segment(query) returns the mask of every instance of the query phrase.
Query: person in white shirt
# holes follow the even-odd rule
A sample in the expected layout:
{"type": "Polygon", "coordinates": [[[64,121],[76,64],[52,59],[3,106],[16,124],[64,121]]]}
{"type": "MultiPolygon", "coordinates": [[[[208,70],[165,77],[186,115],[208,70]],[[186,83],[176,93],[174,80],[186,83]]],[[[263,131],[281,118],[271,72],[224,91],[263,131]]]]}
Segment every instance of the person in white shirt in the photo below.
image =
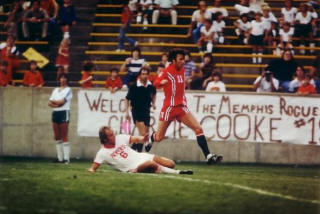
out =
{"type": "Polygon", "coordinates": [[[198,43],[197,42],[200,37],[200,30],[203,25],[205,19],[211,19],[211,13],[207,10],[207,6],[205,1],[199,1],[198,6],[199,9],[194,11],[191,18],[191,22],[188,31],[187,36],[190,37],[192,36],[193,38],[194,43],[198,43]]]}
{"type": "Polygon", "coordinates": [[[226,87],[224,83],[222,81],[222,76],[220,72],[214,71],[211,76],[204,81],[202,87],[205,88],[205,91],[214,92],[224,92],[226,91],[226,87]]]}
{"type": "Polygon", "coordinates": [[[278,45],[277,49],[276,54],[280,56],[285,49],[291,50],[292,54],[294,54],[294,52],[292,42],[292,37],[294,34],[294,28],[292,27],[291,26],[289,22],[285,22],[279,32],[280,38],[280,42],[278,45]]]}
{"type": "Polygon", "coordinates": [[[281,9],[281,19],[282,23],[287,22],[291,25],[293,26],[295,23],[295,17],[297,12],[298,12],[297,8],[293,7],[292,4],[292,0],[285,0],[284,5],[286,6],[282,8],[281,9]]]}
{"type": "Polygon", "coordinates": [[[264,70],[258,78],[257,76],[257,78],[253,84],[253,88],[256,92],[260,93],[269,92],[274,92],[278,90],[279,86],[279,81],[273,77],[273,75],[271,71],[267,70],[265,72],[264,70]]]}
{"type": "Polygon", "coordinates": [[[177,24],[177,13],[176,8],[179,3],[178,0],[155,0],[154,3],[156,8],[153,12],[152,18],[152,22],[153,24],[157,24],[160,15],[166,17],[172,16],[171,17],[172,26],[177,24]]]}
{"type": "Polygon", "coordinates": [[[201,37],[199,38],[197,43],[200,54],[201,53],[206,49],[206,51],[210,53],[212,52],[214,35],[215,32],[214,31],[211,20],[210,19],[206,19],[204,22],[204,24],[201,28],[200,30],[201,34],[201,37]],[[206,47],[206,48],[203,47],[207,46],[206,47]]]}
{"type": "Polygon", "coordinates": [[[213,26],[212,26],[214,30],[214,41],[220,44],[222,44],[224,43],[224,39],[223,32],[226,25],[224,21],[223,20],[223,16],[221,12],[218,12],[214,15],[216,15],[216,20],[213,21],[213,26]]]}
{"type": "Polygon", "coordinates": [[[107,126],[102,126],[99,131],[99,136],[101,147],[97,153],[95,157],[94,161],[91,167],[88,171],[91,172],[96,172],[100,165],[104,163],[108,164],[112,167],[122,172],[135,173],[159,173],[182,174],[193,174],[193,171],[187,170],[178,170],[174,169],[175,165],[174,161],[166,158],[151,154],[147,153],[139,153],[130,148],[129,144],[134,143],[145,143],[148,139],[148,135],[142,136],[133,136],[121,134],[119,135],[115,135],[112,129],[107,126]]]}
{"type": "Polygon", "coordinates": [[[249,6],[247,6],[247,0],[241,0],[240,4],[235,4],[234,8],[241,14],[239,15],[246,13],[251,13],[262,12],[261,7],[264,3],[264,0],[249,0],[249,6]]]}
{"type": "MultiPolygon", "coordinates": [[[[290,80],[289,87],[289,92],[294,93],[296,92],[301,85],[303,85],[305,78],[306,73],[307,73],[303,67],[304,66],[298,66],[296,70],[295,77],[291,82],[290,80]]],[[[312,78],[310,81],[311,84],[315,86],[315,82],[312,78]]]]}
{"type": "MultiPolygon", "coordinates": [[[[136,19],[137,24],[138,23],[142,23],[144,25],[148,25],[149,24],[149,20],[152,15],[153,9],[153,1],[151,0],[140,0],[138,4],[138,11],[136,19]]],[[[143,28],[143,30],[147,30],[148,28],[149,27],[145,26],[143,28]]]]}
{"type": "Polygon", "coordinates": [[[217,12],[220,12],[223,16],[223,18],[227,18],[228,16],[228,11],[224,8],[220,7],[221,0],[214,0],[213,5],[213,7],[208,8],[207,11],[211,13],[211,18],[214,20],[216,20],[217,16],[217,12]]]}
{"type": "Polygon", "coordinates": [[[70,116],[70,111],[72,96],[72,92],[71,88],[67,86],[68,78],[66,74],[59,75],[60,87],[55,88],[50,96],[48,105],[53,108],[52,117],[54,136],[56,142],[57,160],[54,162],[61,163],[66,163],[66,164],[70,163],[70,143],[68,140],[68,128],[70,116]]]}
{"type": "Polygon", "coordinates": [[[239,19],[237,19],[234,23],[235,28],[236,26],[235,32],[238,37],[238,41],[243,44],[248,44],[248,39],[250,34],[249,29],[251,28],[251,24],[248,20],[248,18],[247,14],[241,14],[239,19]]]}

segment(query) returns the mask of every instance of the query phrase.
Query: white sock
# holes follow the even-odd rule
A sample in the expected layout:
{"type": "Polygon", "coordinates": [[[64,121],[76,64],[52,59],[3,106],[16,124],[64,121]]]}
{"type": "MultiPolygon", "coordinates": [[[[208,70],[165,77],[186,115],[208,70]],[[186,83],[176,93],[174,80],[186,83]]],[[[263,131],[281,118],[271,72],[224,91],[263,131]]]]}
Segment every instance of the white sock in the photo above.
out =
{"type": "Polygon", "coordinates": [[[180,170],[177,170],[162,166],[160,166],[161,168],[160,169],[160,173],[171,174],[179,174],[180,170]]]}
{"type": "MultiPolygon", "coordinates": [[[[252,59],[252,61],[254,64],[258,62],[255,60],[257,60],[255,56],[253,56],[252,59]]],[[[252,55],[255,55],[257,53],[252,53],[252,55]]]]}
{"type": "Polygon", "coordinates": [[[63,161],[63,146],[61,141],[56,141],[56,145],[57,157],[59,161],[63,161]]]}
{"type": "Polygon", "coordinates": [[[262,54],[263,53],[258,53],[259,57],[258,58],[258,63],[262,63],[262,56],[261,58],[262,54]]]}
{"type": "Polygon", "coordinates": [[[61,144],[63,145],[63,146],[64,160],[65,160],[69,162],[70,162],[70,144],[69,142],[65,142],[61,144]]]}

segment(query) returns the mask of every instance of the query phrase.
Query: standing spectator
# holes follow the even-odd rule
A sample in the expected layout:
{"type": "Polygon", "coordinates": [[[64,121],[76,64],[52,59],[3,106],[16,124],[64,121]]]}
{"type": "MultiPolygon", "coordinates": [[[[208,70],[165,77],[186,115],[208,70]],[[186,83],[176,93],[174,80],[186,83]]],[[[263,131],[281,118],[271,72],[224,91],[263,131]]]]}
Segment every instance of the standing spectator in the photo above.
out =
{"type": "Polygon", "coordinates": [[[302,84],[298,89],[297,92],[299,94],[305,95],[312,94],[316,94],[317,92],[315,86],[309,82],[313,79],[312,78],[310,74],[306,74],[305,78],[302,84]]]}
{"type": "Polygon", "coordinates": [[[220,44],[223,44],[224,42],[224,38],[223,33],[225,26],[226,26],[224,21],[223,20],[223,14],[220,12],[218,12],[214,15],[216,15],[216,20],[213,21],[214,40],[216,42],[220,44]]]}
{"type": "Polygon", "coordinates": [[[288,49],[286,50],[291,50],[292,54],[294,54],[294,52],[292,42],[292,37],[294,34],[294,28],[290,26],[290,24],[289,22],[285,22],[279,32],[280,38],[280,42],[277,48],[277,54],[280,55],[282,54],[283,50],[288,49]]]}
{"type": "Polygon", "coordinates": [[[76,24],[76,11],[74,6],[71,2],[71,0],[63,0],[63,4],[59,9],[57,18],[58,22],[58,23],[61,27],[62,31],[64,34],[65,35],[69,35],[70,30],[71,26],[75,26],[76,24]]]}
{"type": "Polygon", "coordinates": [[[59,163],[63,163],[67,164],[70,163],[70,143],[68,140],[68,128],[70,117],[70,111],[72,95],[72,91],[70,87],[68,87],[68,78],[66,74],[62,74],[59,78],[60,83],[60,87],[55,88],[52,93],[49,100],[49,106],[53,108],[52,117],[53,128],[54,134],[54,138],[56,142],[57,159],[55,162],[59,163]]]}
{"type": "Polygon", "coordinates": [[[254,19],[251,23],[250,36],[250,43],[253,47],[253,56],[252,61],[254,64],[257,63],[262,63],[262,57],[261,57],[263,53],[263,43],[267,38],[267,33],[266,29],[265,24],[262,20],[262,14],[261,12],[257,12],[255,15],[255,21],[254,19]],[[259,56],[257,59],[255,55],[257,55],[259,56]]]}
{"type": "Polygon", "coordinates": [[[251,24],[248,20],[248,18],[247,14],[241,14],[239,19],[238,19],[234,22],[234,26],[236,27],[235,31],[237,36],[238,36],[238,41],[243,44],[248,44],[248,40],[250,33],[251,24]]]}
{"type": "Polygon", "coordinates": [[[222,76],[220,72],[213,72],[211,77],[209,77],[204,81],[202,87],[206,90],[204,91],[217,92],[224,92],[226,91],[226,87],[224,83],[222,81],[222,76]]]}
{"type": "Polygon", "coordinates": [[[122,88],[122,81],[120,77],[118,76],[119,70],[116,68],[112,68],[110,72],[111,72],[110,77],[107,78],[105,84],[105,88],[109,90],[110,90],[111,93],[114,93],[122,88]]]}
{"type": "MultiPolygon", "coordinates": [[[[303,83],[305,79],[306,74],[307,74],[305,70],[302,66],[297,66],[296,72],[295,74],[295,78],[290,82],[289,87],[289,92],[293,92],[292,93],[297,91],[298,89],[303,83]]],[[[309,82],[310,82],[314,85],[315,83],[313,79],[309,80],[309,82]]]]}
{"type": "MultiPolygon", "coordinates": [[[[150,121],[150,109],[152,105],[155,109],[155,105],[156,89],[148,79],[151,68],[147,67],[142,67],[139,73],[138,79],[137,79],[136,83],[129,88],[128,93],[126,97],[126,118],[130,120],[129,111],[129,106],[131,106],[131,110],[133,121],[139,131],[139,135],[144,136],[149,133],[150,121]]],[[[142,144],[133,144],[132,149],[139,151],[137,152],[142,152],[143,146],[142,144]]]]}
{"type": "Polygon", "coordinates": [[[269,70],[265,70],[267,71],[263,71],[259,77],[255,80],[253,84],[253,88],[256,92],[260,93],[271,92],[275,92],[278,90],[279,86],[279,81],[273,77],[273,75],[271,71],[269,70]]]}
{"type": "Polygon", "coordinates": [[[221,0],[214,0],[213,3],[213,7],[211,7],[207,9],[211,14],[211,16],[212,20],[216,20],[217,18],[217,13],[219,12],[221,13],[223,17],[222,17],[223,19],[228,17],[228,13],[226,9],[221,7],[221,5],[220,7],[221,0]]]}
{"type": "Polygon", "coordinates": [[[55,29],[56,25],[56,19],[58,14],[59,8],[59,7],[55,0],[40,0],[40,7],[46,11],[49,17],[48,28],[48,30],[49,34],[53,34],[53,30],[55,29]]]}
{"type": "Polygon", "coordinates": [[[303,49],[306,45],[310,44],[310,48],[315,46],[314,42],[313,31],[313,26],[315,26],[315,20],[317,17],[317,15],[314,11],[313,13],[308,10],[308,5],[303,3],[301,4],[300,5],[300,12],[298,12],[295,19],[296,21],[296,28],[295,26],[297,36],[300,37],[300,47],[302,48],[300,51],[301,54],[305,54],[305,50],[303,49]]]}
{"type": "Polygon", "coordinates": [[[6,61],[1,61],[0,64],[0,87],[4,87],[10,84],[9,83],[9,82],[7,74],[7,70],[8,62],[6,61]]]}
{"type": "Polygon", "coordinates": [[[268,5],[264,5],[262,8],[263,14],[262,18],[262,22],[264,22],[264,26],[266,30],[267,40],[267,45],[272,46],[273,46],[275,50],[276,46],[276,40],[278,36],[277,27],[277,19],[271,11],[270,7],[268,5]]]}
{"type": "Polygon", "coordinates": [[[14,3],[13,10],[9,13],[8,18],[4,25],[5,29],[6,27],[7,29],[8,34],[10,34],[14,35],[14,37],[18,38],[19,32],[19,27],[21,27],[22,20],[24,12],[23,6],[22,5],[23,1],[19,1],[14,3]]]}
{"type": "Polygon", "coordinates": [[[88,61],[87,60],[84,64],[84,70],[82,74],[81,80],[79,81],[79,85],[80,84],[82,88],[92,88],[92,78],[93,80],[92,71],[94,66],[92,62],[88,61]]]}
{"type": "Polygon", "coordinates": [[[63,66],[64,68],[64,72],[67,73],[68,73],[69,69],[70,61],[69,49],[69,45],[70,41],[69,38],[63,38],[59,46],[58,52],[56,60],[56,66],[63,66]]]}
{"type": "Polygon", "coordinates": [[[190,89],[190,82],[192,81],[192,77],[197,70],[197,67],[195,63],[192,59],[190,52],[186,51],[185,56],[185,62],[183,66],[185,70],[185,75],[186,89],[190,89]]]}
{"type": "Polygon", "coordinates": [[[121,16],[121,23],[118,40],[118,48],[115,50],[118,52],[123,52],[124,50],[124,43],[127,42],[130,44],[131,48],[137,46],[137,42],[131,38],[130,37],[126,37],[126,33],[130,26],[130,25],[132,18],[133,15],[128,6],[128,0],[125,0],[123,6],[123,8],[121,16]]]}
{"type": "Polygon", "coordinates": [[[207,10],[207,6],[205,1],[199,1],[198,4],[198,9],[194,11],[191,18],[191,22],[189,27],[187,36],[190,37],[192,36],[194,43],[197,43],[199,38],[200,38],[200,30],[203,25],[205,19],[211,19],[211,13],[207,10]]]}
{"type": "Polygon", "coordinates": [[[145,63],[146,65],[146,63],[145,59],[141,58],[141,53],[140,48],[136,47],[132,50],[131,55],[131,57],[128,57],[125,61],[123,65],[121,66],[120,71],[121,72],[128,73],[124,76],[123,80],[123,84],[126,86],[124,87],[129,87],[130,84],[135,82],[140,70],[145,63]]]}
{"type": "MultiPolygon", "coordinates": [[[[142,23],[144,25],[148,25],[150,23],[149,19],[150,20],[152,15],[153,9],[153,1],[151,0],[140,0],[139,5],[139,11],[137,15],[137,23],[142,23]]],[[[144,26],[143,29],[143,30],[147,30],[148,29],[147,26],[144,26]]]]}
{"type": "Polygon", "coordinates": [[[268,66],[268,68],[273,74],[276,79],[279,80],[279,89],[284,91],[287,92],[289,91],[289,85],[294,73],[295,73],[298,65],[293,56],[290,50],[285,50],[282,55],[280,59],[276,59],[271,61],[268,66]]]}
{"type": "Polygon", "coordinates": [[[15,44],[15,37],[12,35],[8,35],[7,38],[6,42],[4,42],[0,44],[0,48],[1,52],[0,51],[1,60],[3,61],[7,61],[7,76],[9,83],[12,83],[12,76],[13,72],[19,68],[20,64],[19,56],[19,52],[15,44]]]}
{"type": "Polygon", "coordinates": [[[29,87],[36,87],[40,88],[43,87],[44,83],[42,76],[38,68],[37,63],[36,61],[32,60],[30,63],[30,70],[25,72],[23,80],[23,85],[29,87]]]}
{"type": "Polygon", "coordinates": [[[281,23],[285,23],[286,22],[290,23],[291,26],[294,26],[295,22],[295,17],[297,12],[298,12],[297,8],[293,7],[292,4],[292,0],[285,0],[284,4],[285,6],[286,7],[281,8],[281,23]]]}
{"type": "Polygon", "coordinates": [[[44,39],[47,37],[47,33],[49,17],[46,11],[41,8],[40,9],[40,4],[39,0],[35,0],[32,4],[32,8],[27,11],[26,12],[24,16],[22,25],[24,38],[26,39],[35,40],[44,39]]]}
{"type": "Polygon", "coordinates": [[[156,8],[153,12],[152,19],[152,23],[157,25],[159,17],[160,16],[168,17],[171,16],[171,21],[172,25],[176,25],[177,23],[177,13],[176,8],[179,3],[178,0],[155,0],[154,3],[156,8]]]}
{"type": "Polygon", "coordinates": [[[168,60],[168,54],[165,52],[161,54],[161,59],[160,63],[161,63],[166,67],[168,67],[170,63],[168,60]]]}
{"type": "Polygon", "coordinates": [[[205,51],[209,53],[211,53],[213,48],[213,44],[214,36],[215,33],[212,24],[211,20],[207,19],[204,21],[204,25],[201,28],[200,33],[201,31],[201,35],[197,43],[199,51],[199,53],[203,53],[205,51]]]}

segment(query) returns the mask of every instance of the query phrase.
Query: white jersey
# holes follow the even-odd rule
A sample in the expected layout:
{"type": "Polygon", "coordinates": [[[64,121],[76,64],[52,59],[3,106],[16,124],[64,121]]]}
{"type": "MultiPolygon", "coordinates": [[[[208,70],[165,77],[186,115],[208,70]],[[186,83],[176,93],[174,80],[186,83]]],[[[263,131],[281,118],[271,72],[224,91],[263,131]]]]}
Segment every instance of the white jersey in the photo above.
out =
{"type": "Polygon", "coordinates": [[[223,17],[227,17],[228,15],[228,13],[226,9],[224,8],[218,7],[220,8],[215,7],[212,7],[207,9],[211,14],[213,13],[214,14],[218,12],[221,12],[223,16],[223,17]]]}
{"type": "Polygon", "coordinates": [[[297,13],[296,18],[296,20],[300,22],[300,24],[307,24],[311,23],[311,20],[317,16],[313,14],[315,13],[312,13],[308,11],[307,12],[306,16],[303,16],[301,12],[297,13]]]}
{"type": "Polygon", "coordinates": [[[261,21],[265,23],[265,28],[268,30],[272,29],[271,28],[271,23],[273,22],[277,22],[277,19],[272,12],[269,12],[269,17],[267,18],[263,16],[261,19],[263,20],[261,21]]]}
{"type": "Polygon", "coordinates": [[[216,22],[218,21],[213,21],[213,25],[212,26],[214,30],[214,32],[223,32],[223,30],[225,27],[225,22],[224,21],[216,22]]]}
{"type": "MultiPolygon", "coordinates": [[[[270,81],[269,83],[266,79],[266,77],[259,76],[255,81],[254,84],[258,83],[261,80],[261,84],[260,85],[256,90],[256,92],[260,93],[267,92],[272,92],[272,86],[270,81]],[[262,78],[262,81],[261,79],[262,78]]],[[[279,86],[279,81],[277,79],[273,78],[273,80],[272,78],[273,84],[276,90],[278,90],[279,86]]]]}
{"type": "Polygon", "coordinates": [[[214,29],[212,25],[208,31],[205,26],[202,26],[200,29],[200,31],[203,35],[204,33],[205,38],[206,37],[210,36],[210,34],[214,34],[214,29]]]}
{"type": "Polygon", "coordinates": [[[119,171],[126,172],[137,169],[137,167],[143,163],[147,162],[145,161],[153,160],[154,156],[154,155],[146,153],[139,153],[130,148],[129,144],[131,135],[126,135],[122,134],[120,135],[116,135],[115,140],[115,146],[112,148],[107,148],[103,146],[100,149],[97,153],[94,162],[99,164],[106,163],[119,170],[119,171]]]}
{"type": "Polygon", "coordinates": [[[195,11],[194,11],[192,15],[191,20],[193,22],[197,22],[197,28],[203,21],[203,19],[211,19],[211,13],[206,10],[202,15],[199,9],[195,11]]]}
{"type": "Polygon", "coordinates": [[[239,27],[241,30],[246,32],[247,31],[251,28],[251,24],[248,20],[245,24],[241,19],[239,19],[235,21],[239,24],[239,27]]]}
{"type": "Polygon", "coordinates": [[[284,20],[285,22],[289,22],[291,24],[295,19],[296,14],[297,12],[297,8],[293,7],[291,8],[290,9],[290,10],[285,9],[287,8],[282,8],[281,11],[282,15],[283,13],[284,20]]]}
{"type": "Polygon", "coordinates": [[[260,21],[262,22],[256,22],[258,21],[255,20],[251,21],[251,27],[252,29],[251,34],[255,36],[259,36],[264,35],[264,31],[266,30],[266,26],[264,22],[260,21]]]}
{"type": "Polygon", "coordinates": [[[64,105],[60,107],[53,108],[54,111],[57,111],[70,110],[71,104],[72,95],[72,91],[70,87],[66,87],[62,89],[63,88],[58,87],[54,89],[49,99],[51,101],[56,101],[60,100],[65,99],[66,101],[64,105]]]}
{"type": "Polygon", "coordinates": [[[282,29],[280,29],[279,34],[282,39],[283,42],[291,42],[291,39],[290,39],[294,34],[294,28],[291,27],[288,32],[286,32],[282,29]]]}
{"type": "Polygon", "coordinates": [[[214,91],[225,92],[226,90],[225,84],[221,81],[216,82],[212,81],[210,82],[209,82],[206,88],[206,91],[214,91]]]}

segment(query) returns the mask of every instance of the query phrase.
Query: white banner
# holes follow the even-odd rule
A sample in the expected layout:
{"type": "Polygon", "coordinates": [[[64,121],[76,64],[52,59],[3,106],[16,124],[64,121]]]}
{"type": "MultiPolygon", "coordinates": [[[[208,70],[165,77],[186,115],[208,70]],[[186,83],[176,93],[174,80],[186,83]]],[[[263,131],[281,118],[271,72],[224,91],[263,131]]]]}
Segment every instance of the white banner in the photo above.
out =
{"type": "MultiPolygon", "coordinates": [[[[291,143],[300,144],[320,144],[320,97],[281,96],[275,95],[247,94],[217,94],[193,92],[187,92],[187,98],[188,106],[190,110],[201,124],[208,139],[218,141],[235,141],[291,143]]],[[[108,91],[80,90],[78,94],[78,134],[81,136],[98,136],[98,130],[103,125],[111,126],[117,133],[121,133],[121,124],[125,118],[125,101],[126,91],[119,91],[113,94],[108,91]]],[[[192,130],[177,122],[173,122],[168,129],[166,135],[171,138],[186,139],[196,139],[192,130]]],[[[160,109],[162,106],[163,96],[163,92],[158,92],[156,104],[157,109],[151,111],[151,130],[156,130],[160,109]]],[[[138,135],[137,129],[132,126],[131,134],[138,135]]]]}

